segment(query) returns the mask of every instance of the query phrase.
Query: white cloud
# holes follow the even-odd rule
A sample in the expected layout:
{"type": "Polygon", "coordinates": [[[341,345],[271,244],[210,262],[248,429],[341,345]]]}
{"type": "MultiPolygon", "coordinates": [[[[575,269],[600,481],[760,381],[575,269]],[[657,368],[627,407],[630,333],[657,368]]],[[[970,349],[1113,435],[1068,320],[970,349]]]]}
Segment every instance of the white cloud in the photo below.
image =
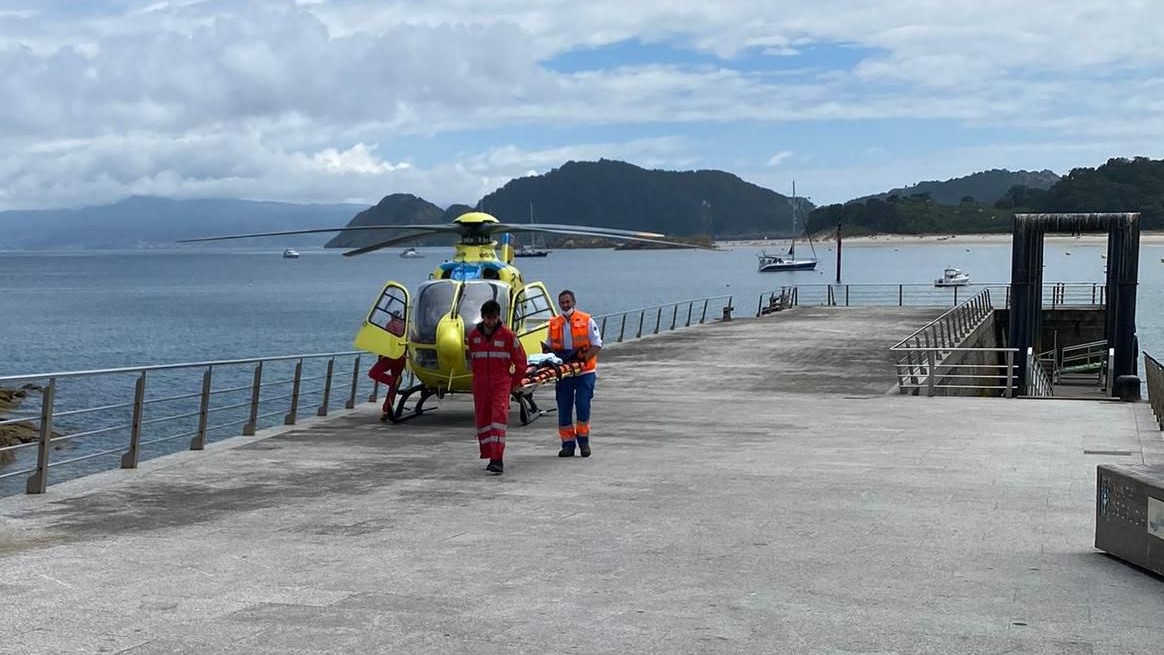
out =
{"type": "MultiPolygon", "coordinates": [[[[226,0],[96,0],[75,16],[58,4],[8,1],[0,14],[0,208],[88,203],[125,193],[211,194],[308,200],[375,199],[394,190],[434,193],[444,201],[470,201],[514,176],[548,170],[569,159],[624,158],[646,166],[677,167],[745,159],[705,130],[729,124],[771,125],[772,139],[755,145],[770,152],[790,142],[776,131],[785,127],[889,121],[948,121],[973,129],[1021,130],[1034,143],[1080,145],[1036,150],[1054,167],[1112,148],[1162,141],[1161,97],[1164,33],[1156,5],[1138,0],[1006,3],[1001,0],[891,0],[863,5],[844,0],[744,0],[677,7],[673,2],[478,0],[305,0],[238,3],[226,0]],[[629,39],[720,55],[719,65],[639,64],[564,75],[547,68],[544,61],[560,53],[629,39]],[[430,138],[439,155],[398,152],[401,137],[430,138]],[[756,54],[769,55],[771,70],[756,70],[756,54]],[[597,138],[583,129],[613,131],[597,138]],[[524,143],[512,134],[538,135],[524,143]],[[750,65],[732,68],[747,55],[750,65]]],[[[914,171],[868,155],[854,167],[870,175],[858,179],[821,167],[819,184],[840,189],[914,171]]],[[[868,144],[856,148],[964,175],[979,158],[950,161],[868,144]]],[[[821,145],[796,147],[798,164],[839,160],[820,153],[821,145]]],[[[789,167],[791,151],[778,151],[760,173],[789,167]]],[[[1010,165],[1021,156],[1006,161],[982,162],[987,167],[1010,165]]]]}
{"type": "Polygon", "coordinates": [[[329,173],[354,173],[364,175],[372,175],[386,173],[411,168],[410,164],[406,162],[395,164],[379,159],[373,154],[374,146],[370,147],[362,143],[357,143],[347,150],[342,152],[334,148],[326,148],[310,157],[311,165],[307,168],[312,168],[329,173]]]}
{"type": "Polygon", "coordinates": [[[767,160],[766,165],[770,167],[774,167],[778,166],[794,154],[794,152],[785,150],[776,153],[767,160]]]}

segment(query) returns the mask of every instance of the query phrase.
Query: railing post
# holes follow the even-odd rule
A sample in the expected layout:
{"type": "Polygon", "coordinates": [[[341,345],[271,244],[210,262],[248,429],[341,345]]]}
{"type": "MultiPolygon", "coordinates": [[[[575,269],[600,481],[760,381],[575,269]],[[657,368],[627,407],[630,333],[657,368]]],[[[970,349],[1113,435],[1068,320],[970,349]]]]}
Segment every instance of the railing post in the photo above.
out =
{"type": "Polygon", "coordinates": [[[845,291],[845,305],[846,307],[850,306],[850,285],[846,283],[844,287],[845,291]]]}
{"type": "Polygon", "coordinates": [[[345,404],[345,409],[352,409],[355,407],[358,390],[359,374],[361,356],[357,355],[354,362],[350,392],[349,396],[345,404]]]}
{"type": "Polygon", "coordinates": [[[702,313],[700,321],[700,324],[703,324],[706,320],[706,316],[709,299],[705,299],[702,313]]]}
{"type": "Polygon", "coordinates": [[[243,436],[252,436],[256,434],[263,374],[263,362],[261,361],[256,364],[253,376],[248,422],[244,424],[242,432],[243,436]]]}
{"type": "Polygon", "coordinates": [[[290,409],[284,418],[284,425],[294,425],[297,420],[297,415],[301,383],[303,363],[301,358],[297,363],[295,369],[290,409]]]}
{"type": "Polygon", "coordinates": [[[53,417],[53,410],[55,395],[55,386],[56,378],[50,378],[49,382],[42,392],[42,403],[39,429],[40,427],[37,454],[38,459],[35,473],[28,478],[26,485],[26,494],[42,494],[46,492],[51,449],[53,417]]]}
{"type": "Polygon", "coordinates": [[[601,332],[601,335],[605,336],[606,334],[606,325],[607,317],[603,316],[602,321],[600,328],[601,332]]]}
{"type": "Polygon", "coordinates": [[[130,440],[128,451],[121,458],[121,468],[131,469],[138,467],[141,432],[144,409],[144,400],[146,380],[146,371],[142,371],[135,383],[135,391],[132,412],[130,440]]]}
{"type": "Polygon", "coordinates": [[[657,313],[655,329],[654,330],[654,334],[658,335],[660,328],[662,312],[662,306],[660,306],[657,313]]]}
{"type": "Polygon", "coordinates": [[[675,329],[677,324],[677,320],[678,304],[675,304],[673,308],[673,315],[671,327],[670,329],[673,330],[675,329]]]}
{"type": "Polygon", "coordinates": [[[898,284],[899,290],[899,307],[903,306],[903,284],[898,284]]]}
{"type": "Polygon", "coordinates": [[[958,301],[958,291],[959,287],[954,285],[953,290],[953,305],[957,307],[958,301]]]}
{"type": "Polygon", "coordinates": [[[645,320],[645,307],[640,313],[640,319],[637,330],[635,339],[641,338],[644,324],[645,320]]]}
{"type": "Polygon", "coordinates": [[[1115,366],[1114,359],[1114,348],[1109,348],[1108,353],[1108,358],[1106,370],[1107,373],[1104,388],[1105,395],[1110,395],[1114,387],[1114,370],[1115,366]]]}
{"type": "Polygon", "coordinates": [[[626,314],[624,313],[621,320],[619,336],[616,342],[622,342],[625,333],[626,319],[626,314]]]}
{"type": "Polygon", "coordinates": [[[1006,397],[1010,398],[1014,398],[1014,351],[1009,350],[1005,352],[1006,358],[1007,376],[1006,383],[1006,397]]]}
{"type": "Polygon", "coordinates": [[[758,304],[757,308],[756,317],[762,316],[763,308],[764,295],[761,294],[758,304]]]}
{"type": "Polygon", "coordinates": [[[686,327],[690,327],[693,311],[693,302],[689,302],[688,314],[687,316],[686,327]]]}
{"type": "Polygon", "coordinates": [[[190,450],[203,450],[205,445],[209,416],[209,407],[211,391],[213,366],[208,366],[204,373],[200,398],[200,406],[198,418],[198,429],[189,446],[190,450]]]}
{"type": "Polygon", "coordinates": [[[936,369],[935,354],[933,350],[927,350],[927,359],[929,372],[927,385],[928,387],[928,394],[930,397],[934,396],[936,369]]]}
{"type": "Polygon", "coordinates": [[[372,388],[368,398],[366,402],[373,403],[377,402],[378,398],[379,381],[373,380],[372,388]]]}
{"type": "Polygon", "coordinates": [[[1032,395],[1032,385],[1034,381],[1033,368],[1034,370],[1034,356],[1033,347],[1028,347],[1026,353],[1026,374],[1024,382],[1024,394],[1028,396],[1032,395]]]}
{"type": "Polygon", "coordinates": [[[317,416],[328,416],[334,366],[334,357],[328,359],[324,388],[323,393],[322,402],[317,411],[317,416]]]}

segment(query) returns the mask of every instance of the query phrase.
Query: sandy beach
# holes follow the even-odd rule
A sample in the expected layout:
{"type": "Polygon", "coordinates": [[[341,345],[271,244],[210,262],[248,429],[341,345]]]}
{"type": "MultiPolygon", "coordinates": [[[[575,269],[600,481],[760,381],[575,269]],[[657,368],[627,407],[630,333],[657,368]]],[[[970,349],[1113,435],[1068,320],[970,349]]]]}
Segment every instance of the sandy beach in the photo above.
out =
{"type": "MultiPolygon", "coordinates": [[[[1009,244],[1013,241],[1011,233],[994,233],[992,234],[964,234],[960,235],[940,234],[920,235],[886,234],[844,238],[843,245],[856,247],[865,246],[892,245],[896,246],[913,244],[928,245],[945,243],[954,244],[970,243],[979,244],[1009,244]]],[[[1105,244],[1108,236],[1102,233],[1090,233],[1076,237],[1069,234],[1046,234],[1045,241],[1051,243],[1105,244]]],[[[750,240],[720,241],[716,243],[722,247],[769,247],[787,242],[786,238],[770,240],[750,240]]],[[[1164,231],[1146,231],[1141,233],[1141,244],[1164,244],[1164,231]]],[[[823,238],[813,238],[818,243],[834,243],[834,237],[827,236],[823,238]]]]}

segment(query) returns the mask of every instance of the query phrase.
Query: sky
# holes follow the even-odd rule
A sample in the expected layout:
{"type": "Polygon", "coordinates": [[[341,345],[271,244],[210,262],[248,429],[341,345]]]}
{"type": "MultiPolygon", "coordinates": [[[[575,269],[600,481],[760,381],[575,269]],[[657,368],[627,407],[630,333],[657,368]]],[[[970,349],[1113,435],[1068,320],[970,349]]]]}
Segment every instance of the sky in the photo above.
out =
{"type": "Polygon", "coordinates": [[[441,205],[471,203],[516,177],[546,173],[570,160],[616,159],[667,170],[720,169],[785,194],[796,191],[818,205],[993,168],[1068,171],[1119,156],[1164,157],[1164,5],[1154,0],[721,0],[714,2],[575,0],[0,0],[0,210],[103,205],[131,195],[373,204],[390,193],[412,193],[441,205]]]}

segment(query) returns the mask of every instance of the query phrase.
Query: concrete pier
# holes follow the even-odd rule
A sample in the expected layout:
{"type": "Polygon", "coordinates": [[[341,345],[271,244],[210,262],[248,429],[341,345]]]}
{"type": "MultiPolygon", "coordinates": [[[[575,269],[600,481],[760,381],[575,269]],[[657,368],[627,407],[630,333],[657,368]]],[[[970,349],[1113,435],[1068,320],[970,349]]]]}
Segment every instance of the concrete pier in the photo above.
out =
{"type": "Polygon", "coordinates": [[[146,463],[137,471],[117,471],[53,486],[45,496],[0,499],[0,653],[108,653],[961,653],[1158,654],[1164,641],[1163,581],[1093,549],[1096,464],[1164,463],[1164,444],[1147,404],[888,395],[895,378],[885,349],[942,310],[797,308],[768,317],[707,325],[605,349],[594,406],[592,459],[558,459],[554,416],[510,429],[504,477],[488,476],[476,456],[469,399],[446,399],[435,413],[398,426],[380,424],[372,406],[146,463]]]}

